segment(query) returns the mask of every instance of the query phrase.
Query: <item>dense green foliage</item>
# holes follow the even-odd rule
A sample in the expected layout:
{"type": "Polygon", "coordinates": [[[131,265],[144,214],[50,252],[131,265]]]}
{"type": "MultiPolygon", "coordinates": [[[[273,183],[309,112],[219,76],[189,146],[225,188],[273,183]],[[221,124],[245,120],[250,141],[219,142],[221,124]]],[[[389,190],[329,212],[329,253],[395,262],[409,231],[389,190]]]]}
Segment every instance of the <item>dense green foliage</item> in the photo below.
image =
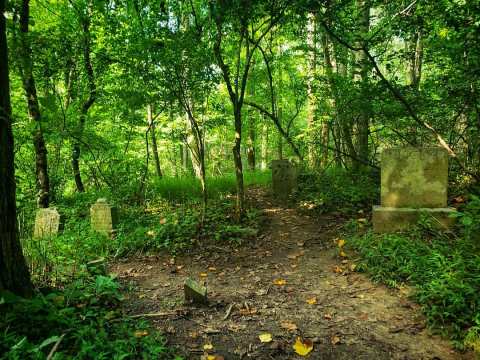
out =
{"type": "Polygon", "coordinates": [[[142,359],[177,359],[173,353],[165,347],[165,341],[158,332],[145,323],[130,319],[123,314],[120,305],[123,298],[118,283],[110,277],[103,275],[91,275],[77,279],[61,291],[53,291],[45,295],[39,294],[32,299],[24,299],[5,293],[0,297],[0,307],[4,310],[0,314],[0,358],[5,360],[44,359],[51,353],[50,359],[129,359],[138,358],[133,354],[141,354],[142,359]],[[57,350],[53,350],[56,344],[62,343],[57,350]]]}
{"type": "Polygon", "coordinates": [[[472,346],[478,349],[480,345],[480,299],[478,295],[480,288],[480,246],[477,240],[478,234],[474,229],[478,228],[480,218],[479,207],[480,201],[474,196],[460,215],[461,221],[461,231],[459,235],[439,233],[431,229],[428,218],[421,222],[418,228],[404,234],[376,235],[370,232],[350,237],[351,243],[360,256],[358,268],[371,274],[373,279],[385,283],[389,286],[396,288],[406,284],[414,287],[414,298],[421,305],[429,326],[435,331],[451,336],[459,347],[472,346]]]}

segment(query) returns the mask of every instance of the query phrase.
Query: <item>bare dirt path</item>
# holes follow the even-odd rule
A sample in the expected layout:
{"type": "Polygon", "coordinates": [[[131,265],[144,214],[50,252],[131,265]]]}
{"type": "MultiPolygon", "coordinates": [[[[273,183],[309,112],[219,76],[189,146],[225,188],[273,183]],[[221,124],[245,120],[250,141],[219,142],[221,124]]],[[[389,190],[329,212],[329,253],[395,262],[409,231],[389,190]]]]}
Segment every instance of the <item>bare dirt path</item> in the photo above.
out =
{"type": "Polygon", "coordinates": [[[416,305],[409,300],[405,291],[395,291],[371,282],[365,275],[350,271],[355,260],[340,259],[336,243],[341,225],[336,217],[329,215],[313,218],[292,209],[280,207],[274,204],[269,196],[259,189],[252,189],[249,195],[263,211],[265,217],[263,230],[254,242],[237,247],[208,247],[175,259],[165,256],[154,256],[117,263],[110,269],[124,281],[135,287],[126,304],[131,315],[160,313],[148,318],[168,337],[170,345],[177,346],[187,359],[207,359],[206,354],[215,355],[217,359],[302,359],[292,348],[297,336],[313,341],[314,350],[306,358],[315,359],[470,359],[470,355],[454,352],[446,340],[430,335],[416,305]],[[183,284],[187,276],[207,284],[209,294],[210,306],[198,307],[183,304],[183,284]],[[262,343],[258,337],[263,333],[272,334],[272,342],[262,343]]]}

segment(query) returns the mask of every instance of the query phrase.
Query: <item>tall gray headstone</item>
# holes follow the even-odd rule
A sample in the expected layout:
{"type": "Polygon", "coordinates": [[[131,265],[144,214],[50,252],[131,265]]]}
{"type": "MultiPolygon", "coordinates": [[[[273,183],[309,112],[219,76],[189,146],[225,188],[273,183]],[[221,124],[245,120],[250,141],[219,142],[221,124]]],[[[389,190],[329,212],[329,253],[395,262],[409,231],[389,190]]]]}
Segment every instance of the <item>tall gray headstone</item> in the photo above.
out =
{"type": "Polygon", "coordinates": [[[52,236],[56,236],[61,229],[61,217],[59,213],[56,208],[43,208],[37,210],[36,214],[34,230],[34,238],[40,238],[52,236]]]}
{"type": "Polygon", "coordinates": [[[456,210],[447,206],[448,168],[448,154],[442,147],[397,147],[384,150],[381,156],[381,206],[373,206],[373,226],[375,232],[390,232],[400,230],[406,230],[417,223],[422,214],[429,215],[434,219],[433,223],[442,228],[448,228],[453,224],[454,218],[450,216],[456,210]]]}
{"type": "Polygon", "coordinates": [[[272,171],[272,181],[273,191],[275,198],[281,201],[286,201],[288,198],[297,187],[297,170],[295,165],[288,160],[273,160],[271,165],[272,171]]]}
{"type": "Polygon", "coordinates": [[[109,204],[105,198],[99,198],[96,203],[92,205],[90,210],[91,222],[91,226],[93,230],[103,234],[109,237],[113,237],[114,233],[116,229],[117,221],[117,209],[109,204]]]}

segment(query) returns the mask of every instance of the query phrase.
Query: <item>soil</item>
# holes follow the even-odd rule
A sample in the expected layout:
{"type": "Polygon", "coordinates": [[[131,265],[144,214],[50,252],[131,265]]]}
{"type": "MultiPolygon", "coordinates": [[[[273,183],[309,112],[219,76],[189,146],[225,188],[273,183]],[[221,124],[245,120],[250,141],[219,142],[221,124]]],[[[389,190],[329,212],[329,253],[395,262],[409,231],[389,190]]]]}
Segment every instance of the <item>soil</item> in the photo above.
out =
{"type": "Polygon", "coordinates": [[[294,208],[279,206],[261,189],[251,189],[249,194],[254,204],[263,210],[264,222],[261,232],[254,241],[237,246],[233,245],[207,245],[188,254],[174,258],[167,256],[152,256],[126,260],[112,265],[111,269],[123,282],[133,286],[133,290],[127,293],[127,312],[148,319],[166,335],[170,346],[175,346],[186,359],[314,359],[473,359],[473,355],[455,352],[448,341],[430,333],[417,305],[410,300],[408,288],[393,290],[372,282],[365,274],[354,272],[355,258],[341,257],[338,242],[343,223],[336,214],[310,216],[294,208]],[[209,305],[184,304],[184,282],[189,277],[207,285],[209,305]],[[305,357],[296,354],[293,345],[298,337],[313,342],[313,350],[305,357]],[[272,342],[260,342],[260,334],[271,334],[272,342]]]}

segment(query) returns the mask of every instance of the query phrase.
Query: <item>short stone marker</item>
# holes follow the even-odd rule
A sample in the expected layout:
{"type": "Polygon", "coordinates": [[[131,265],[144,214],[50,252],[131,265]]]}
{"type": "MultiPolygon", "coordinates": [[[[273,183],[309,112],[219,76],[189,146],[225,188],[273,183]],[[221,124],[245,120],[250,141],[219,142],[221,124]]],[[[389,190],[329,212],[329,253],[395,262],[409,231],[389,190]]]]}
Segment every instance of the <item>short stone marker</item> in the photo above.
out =
{"type": "Polygon", "coordinates": [[[105,198],[99,198],[96,203],[92,205],[90,210],[91,220],[91,226],[93,230],[103,234],[109,237],[113,237],[116,228],[117,222],[117,210],[109,204],[105,198]]]}
{"type": "Polygon", "coordinates": [[[207,291],[206,287],[202,286],[197,282],[187,277],[184,284],[184,289],[185,301],[188,303],[200,304],[204,305],[208,303],[207,295],[207,291]]]}
{"type": "Polygon", "coordinates": [[[56,236],[61,229],[61,217],[56,208],[43,208],[37,210],[36,214],[34,232],[34,238],[40,238],[52,236],[56,236]]]}
{"type": "Polygon", "coordinates": [[[272,172],[272,184],[274,196],[278,199],[282,201],[286,201],[291,194],[297,187],[297,170],[295,165],[288,160],[273,160],[271,164],[272,172]]]}
{"type": "Polygon", "coordinates": [[[435,225],[441,228],[447,229],[453,225],[455,219],[450,216],[456,210],[447,206],[448,168],[448,154],[443,148],[435,147],[416,148],[412,147],[398,147],[384,150],[381,156],[381,206],[373,206],[373,231],[381,233],[405,230],[416,224],[423,214],[433,216],[435,225]]]}

